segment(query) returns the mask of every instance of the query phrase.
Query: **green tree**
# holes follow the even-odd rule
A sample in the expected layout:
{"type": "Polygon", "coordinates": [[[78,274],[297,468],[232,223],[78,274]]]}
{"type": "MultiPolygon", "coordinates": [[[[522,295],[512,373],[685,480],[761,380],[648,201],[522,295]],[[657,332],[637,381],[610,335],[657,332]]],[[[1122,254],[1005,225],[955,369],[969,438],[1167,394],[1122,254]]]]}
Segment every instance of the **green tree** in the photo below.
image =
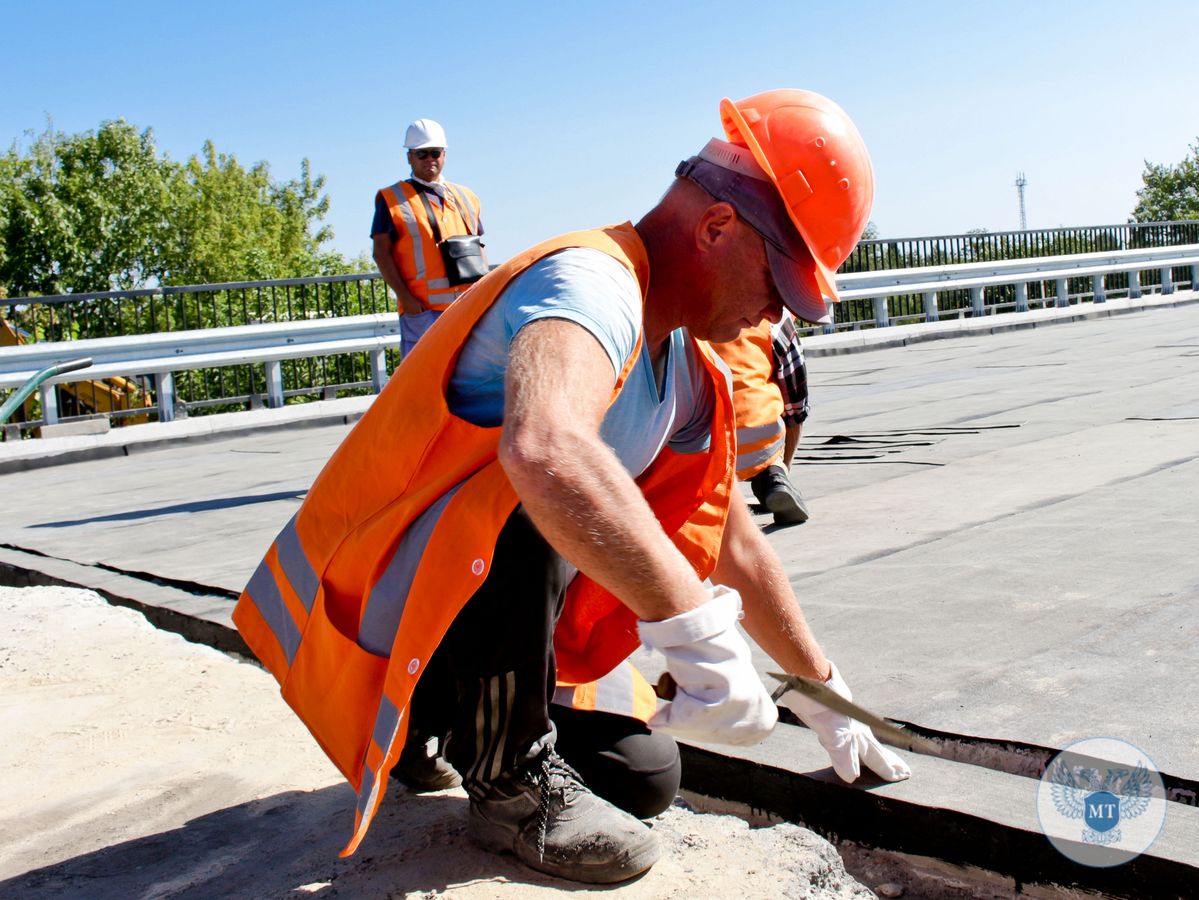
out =
{"type": "Polygon", "coordinates": [[[314,176],[306,159],[297,179],[274,180],[265,161],[245,169],[232,154],[219,153],[210,140],[199,154],[180,164],[158,153],[152,132],[119,120],[102,123],[96,131],[67,135],[50,127],[23,147],[16,143],[0,158],[0,288],[12,296],[126,289],[153,284],[208,283],[337,273],[361,269],[361,260],[348,261],[327,247],[333,232],[323,222],[329,207],[322,176],[314,176]]]}
{"type": "Polygon", "coordinates": [[[210,140],[199,156],[194,156],[171,173],[171,205],[167,238],[162,249],[159,276],[163,283],[178,284],[267,279],[324,273],[342,268],[340,256],[322,249],[333,236],[330,228],[321,224],[330,202],[322,193],[325,178],[312,176],[308,160],[303,160],[300,178],[280,183],[273,180],[265,161],[245,169],[232,154],[218,153],[210,140]]]}
{"type": "Polygon", "coordinates": [[[1137,192],[1138,202],[1132,214],[1132,222],[1155,222],[1199,219],[1199,140],[1190,147],[1190,153],[1177,165],[1154,164],[1146,161],[1142,177],[1144,186],[1137,192]]]}
{"type": "Polygon", "coordinates": [[[153,274],[156,252],[164,224],[166,189],[164,174],[150,130],[139,132],[123,120],[103,123],[97,131],[69,136],[48,127],[23,154],[15,144],[2,159],[0,185],[0,277],[11,294],[95,291],[138,286],[153,274]]]}

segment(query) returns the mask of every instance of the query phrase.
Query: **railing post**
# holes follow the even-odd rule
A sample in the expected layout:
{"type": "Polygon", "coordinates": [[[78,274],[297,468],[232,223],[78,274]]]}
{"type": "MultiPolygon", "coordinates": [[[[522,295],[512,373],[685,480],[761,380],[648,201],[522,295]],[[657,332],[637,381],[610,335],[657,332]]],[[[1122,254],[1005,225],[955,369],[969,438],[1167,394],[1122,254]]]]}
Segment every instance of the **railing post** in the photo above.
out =
{"type": "Polygon", "coordinates": [[[383,348],[378,348],[370,352],[370,361],[371,369],[372,389],[375,394],[380,393],[386,384],[388,379],[388,375],[386,367],[386,350],[383,348]]]}
{"type": "Polygon", "coordinates": [[[279,408],[284,405],[282,372],[280,360],[271,360],[266,363],[265,367],[266,371],[267,405],[271,408],[279,408]]]}
{"type": "Polygon", "coordinates": [[[157,401],[158,422],[169,422],[175,420],[175,389],[173,373],[169,372],[154,373],[157,401]]]}
{"type": "Polygon", "coordinates": [[[1066,278],[1056,278],[1056,292],[1055,307],[1068,307],[1069,303],[1068,282],[1066,278]]]}
{"type": "Polygon", "coordinates": [[[872,298],[875,316],[875,323],[877,327],[886,327],[890,324],[889,319],[888,298],[884,296],[872,298]]]}
{"type": "Polygon", "coordinates": [[[835,334],[836,330],[835,323],[835,304],[831,301],[826,300],[826,309],[829,320],[829,322],[823,326],[822,331],[825,334],[835,334]]]}
{"type": "Polygon", "coordinates": [[[1171,267],[1167,265],[1162,267],[1161,272],[1161,293],[1164,295],[1173,293],[1174,289],[1172,271],[1171,267]]]}
{"type": "Polygon", "coordinates": [[[1140,298],[1141,296],[1140,272],[1136,270],[1129,272],[1129,280],[1128,295],[1130,299],[1140,298]]]}
{"type": "Polygon", "coordinates": [[[59,413],[57,401],[56,385],[52,384],[43,384],[39,388],[43,417],[46,424],[57,424],[59,421],[59,413]]]}
{"type": "Polygon", "coordinates": [[[971,306],[973,315],[977,317],[984,316],[986,312],[985,308],[984,291],[982,286],[970,287],[971,306]]]}
{"type": "Polygon", "coordinates": [[[1028,286],[1027,282],[1018,282],[1016,285],[1016,312],[1028,312],[1028,286]]]}
{"type": "Polygon", "coordinates": [[[1191,273],[1190,291],[1199,291],[1199,264],[1192,264],[1190,269],[1191,273]]]}
{"type": "Polygon", "coordinates": [[[934,289],[923,293],[923,301],[926,321],[935,322],[939,320],[939,310],[937,304],[937,293],[934,289]]]}
{"type": "Polygon", "coordinates": [[[1096,273],[1093,277],[1093,303],[1103,303],[1106,301],[1105,288],[1105,273],[1096,273]]]}

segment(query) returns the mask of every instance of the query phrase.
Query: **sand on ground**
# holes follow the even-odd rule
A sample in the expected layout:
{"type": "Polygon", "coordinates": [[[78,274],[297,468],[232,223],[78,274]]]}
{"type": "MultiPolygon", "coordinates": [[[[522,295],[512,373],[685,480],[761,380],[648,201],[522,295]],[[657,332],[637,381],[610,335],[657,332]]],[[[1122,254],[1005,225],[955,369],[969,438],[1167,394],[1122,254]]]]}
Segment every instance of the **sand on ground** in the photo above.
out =
{"type": "MultiPolygon", "coordinates": [[[[0,588],[0,897],[164,898],[387,897],[524,898],[578,891],[582,886],[535,873],[514,860],[475,849],[464,836],[467,801],[461,790],[414,796],[393,784],[367,839],[353,858],[337,857],[353,825],[354,795],[281,698],[275,682],[263,669],[155,628],[134,610],[111,606],[92,591],[60,587],[0,588]]],[[[664,857],[646,876],[606,891],[624,898],[749,898],[873,896],[847,874],[833,846],[811,832],[791,824],[752,829],[740,817],[695,813],[681,801],[652,822],[663,843],[664,857]]]]}

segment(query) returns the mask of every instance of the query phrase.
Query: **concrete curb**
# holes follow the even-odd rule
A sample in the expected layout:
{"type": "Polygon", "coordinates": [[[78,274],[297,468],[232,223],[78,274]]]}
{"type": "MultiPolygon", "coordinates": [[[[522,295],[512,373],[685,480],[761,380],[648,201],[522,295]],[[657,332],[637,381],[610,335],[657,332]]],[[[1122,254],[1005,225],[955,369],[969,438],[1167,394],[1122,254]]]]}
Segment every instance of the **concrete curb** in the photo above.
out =
{"type": "Polygon", "coordinates": [[[0,444],[0,475],[67,463],[124,456],[184,443],[218,440],[268,429],[299,429],[350,424],[360,418],[373,402],[374,396],[369,395],[270,409],[230,413],[179,420],[167,423],[151,423],[114,429],[105,434],[27,440],[12,444],[0,444]]]}
{"type": "MultiPolygon", "coordinates": [[[[1176,804],[1152,850],[1115,869],[1093,869],[1077,865],[1058,853],[1035,824],[1030,794],[1035,792],[1036,778],[945,758],[907,754],[916,775],[909,781],[888,784],[866,776],[849,786],[832,774],[826,756],[808,730],[791,724],[788,712],[764,743],[748,748],[680,744],[684,767],[683,789],[704,798],[697,804],[700,810],[792,822],[812,830],[836,844],[846,842],[900,859],[902,867],[924,868],[930,859],[953,867],[954,882],[1020,893],[1030,887],[1055,894],[1062,889],[1100,892],[1102,896],[1129,897],[1170,894],[1172,886],[1193,882],[1199,875],[1188,836],[1199,824],[1199,809],[1176,804]]],[[[94,590],[112,604],[139,610],[154,626],[256,663],[230,620],[233,602],[228,592],[199,585],[164,584],[161,580],[31,553],[10,547],[0,547],[0,583],[8,586],[63,585],[94,590]]]]}

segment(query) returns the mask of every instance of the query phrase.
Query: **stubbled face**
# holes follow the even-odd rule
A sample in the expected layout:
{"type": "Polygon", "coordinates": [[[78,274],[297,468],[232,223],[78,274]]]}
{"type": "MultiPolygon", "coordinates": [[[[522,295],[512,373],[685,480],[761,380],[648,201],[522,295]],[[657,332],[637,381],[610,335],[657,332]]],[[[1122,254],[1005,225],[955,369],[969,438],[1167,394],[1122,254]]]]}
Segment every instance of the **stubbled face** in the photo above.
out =
{"type": "Polygon", "coordinates": [[[782,316],[783,304],[770,272],[763,240],[754,230],[742,222],[737,222],[735,238],[719,250],[714,249],[710,255],[707,296],[694,305],[694,321],[687,323],[693,336],[709,341],[722,342],[735,339],[743,329],[757,326],[764,318],[777,323],[782,316]]]}
{"type": "Polygon", "coordinates": [[[446,150],[442,147],[439,157],[434,159],[432,154],[426,154],[424,159],[419,159],[421,151],[409,150],[407,155],[413,174],[424,181],[433,182],[437,181],[443,168],[446,158],[446,150]]]}

